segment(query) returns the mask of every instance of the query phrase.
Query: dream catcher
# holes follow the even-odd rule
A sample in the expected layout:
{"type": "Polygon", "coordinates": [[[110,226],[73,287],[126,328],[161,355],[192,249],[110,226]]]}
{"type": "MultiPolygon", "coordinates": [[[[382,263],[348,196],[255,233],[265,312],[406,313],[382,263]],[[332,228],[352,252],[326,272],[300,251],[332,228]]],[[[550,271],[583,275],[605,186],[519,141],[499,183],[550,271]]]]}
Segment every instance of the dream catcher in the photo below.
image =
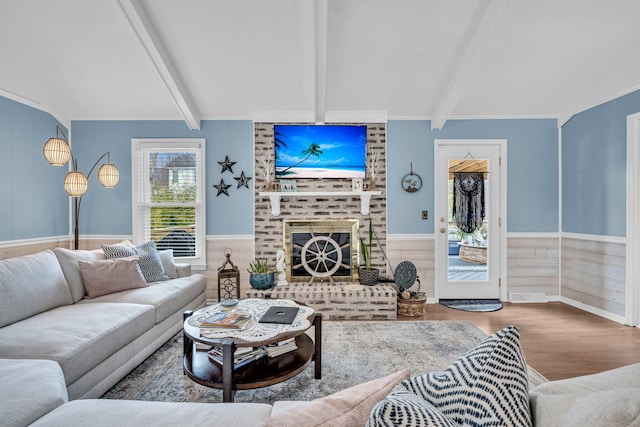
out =
{"type": "Polygon", "coordinates": [[[452,213],[456,226],[462,231],[466,233],[471,233],[482,227],[485,216],[484,174],[484,172],[454,172],[453,210],[452,213]]]}

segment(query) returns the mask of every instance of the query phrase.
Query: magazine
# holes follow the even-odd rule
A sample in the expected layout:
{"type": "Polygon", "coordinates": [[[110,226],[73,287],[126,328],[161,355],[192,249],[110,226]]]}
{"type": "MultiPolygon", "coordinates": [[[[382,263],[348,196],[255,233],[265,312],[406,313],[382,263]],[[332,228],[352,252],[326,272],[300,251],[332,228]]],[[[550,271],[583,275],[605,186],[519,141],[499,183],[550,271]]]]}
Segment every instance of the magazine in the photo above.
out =
{"type": "MultiPolygon", "coordinates": [[[[266,350],[263,346],[258,347],[250,347],[238,348],[234,353],[234,370],[264,357],[268,354],[266,350]]],[[[209,359],[221,366],[223,365],[223,348],[214,346],[209,350],[208,355],[209,359]]]]}
{"type": "Polygon", "coordinates": [[[251,318],[250,313],[238,311],[230,312],[218,311],[220,312],[212,312],[207,314],[209,315],[198,320],[201,328],[213,328],[236,329],[242,329],[251,318]]]}

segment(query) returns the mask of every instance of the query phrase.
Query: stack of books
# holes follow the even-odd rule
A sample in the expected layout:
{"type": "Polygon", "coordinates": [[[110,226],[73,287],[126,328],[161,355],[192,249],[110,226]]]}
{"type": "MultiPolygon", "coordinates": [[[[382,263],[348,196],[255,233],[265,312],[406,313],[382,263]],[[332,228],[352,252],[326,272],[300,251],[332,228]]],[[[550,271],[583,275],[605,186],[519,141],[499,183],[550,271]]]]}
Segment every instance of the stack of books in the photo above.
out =
{"type": "Polygon", "coordinates": [[[266,352],[269,357],[274,357],[279,356],[283,354],[288,353],[297,349],[297,344],[296,346],[295,338],[291,338],[286,340],[278,342],[279,343],[268,345],[266,348],[266,352]]]}
{"type": "MultiPolygon", "coordinates": [[[[263,345],[259,347],[243,347],[237,348],[234,354],[234,370],[251,363],[264,357],[267,355],[267,351],[263,345]]],[[[208,352],[209,359],[221,366],[223,365],[223,351],[222,347],[213,346],[208,352]]]]}

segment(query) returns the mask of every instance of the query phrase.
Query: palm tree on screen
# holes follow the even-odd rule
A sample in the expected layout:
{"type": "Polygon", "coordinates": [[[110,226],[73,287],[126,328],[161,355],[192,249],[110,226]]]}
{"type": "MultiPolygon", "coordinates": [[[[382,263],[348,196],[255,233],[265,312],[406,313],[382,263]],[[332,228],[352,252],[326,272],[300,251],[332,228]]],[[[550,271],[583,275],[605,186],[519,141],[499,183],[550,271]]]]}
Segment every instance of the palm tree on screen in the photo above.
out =
{"type": "Polygon", "coordinates": [[[304,158],[295,164],[285,169],[278,174],[282,174],[291,169],[299,165],[311,157],[319,158],[323,152],[320,146],[316,143],[311,143],[308,148],[302,151],[301,154],[305,156],[304,158]]]}

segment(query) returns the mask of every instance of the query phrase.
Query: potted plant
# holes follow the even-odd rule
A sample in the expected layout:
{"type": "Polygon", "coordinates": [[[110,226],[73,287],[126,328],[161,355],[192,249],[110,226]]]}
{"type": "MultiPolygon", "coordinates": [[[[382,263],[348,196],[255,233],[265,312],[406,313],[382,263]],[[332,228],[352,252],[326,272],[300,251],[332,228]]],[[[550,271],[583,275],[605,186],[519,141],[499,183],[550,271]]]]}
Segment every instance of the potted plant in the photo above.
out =
{"type": "Polygon", "coordinates": [[[250,275],[250,285],[255,289],[263,290],[271,288],[274,284],[275,280],[275,274],[276,270],[270,266],[266,260],[255,260],[249,264],[248,271],[250,275]]]}
{"type": "Polygon", "coordinates": [[[364,264],[359,266],[358,273],[359,271],[359,284],[371,286],[377,284],[378,280],[379,270],[371,267],[372,247],[373,233],[371,220],[369,223],[368,238],[368,242],[365,242],[364,239],[360,238],[360,242],[361,252],[364,264]]]}

